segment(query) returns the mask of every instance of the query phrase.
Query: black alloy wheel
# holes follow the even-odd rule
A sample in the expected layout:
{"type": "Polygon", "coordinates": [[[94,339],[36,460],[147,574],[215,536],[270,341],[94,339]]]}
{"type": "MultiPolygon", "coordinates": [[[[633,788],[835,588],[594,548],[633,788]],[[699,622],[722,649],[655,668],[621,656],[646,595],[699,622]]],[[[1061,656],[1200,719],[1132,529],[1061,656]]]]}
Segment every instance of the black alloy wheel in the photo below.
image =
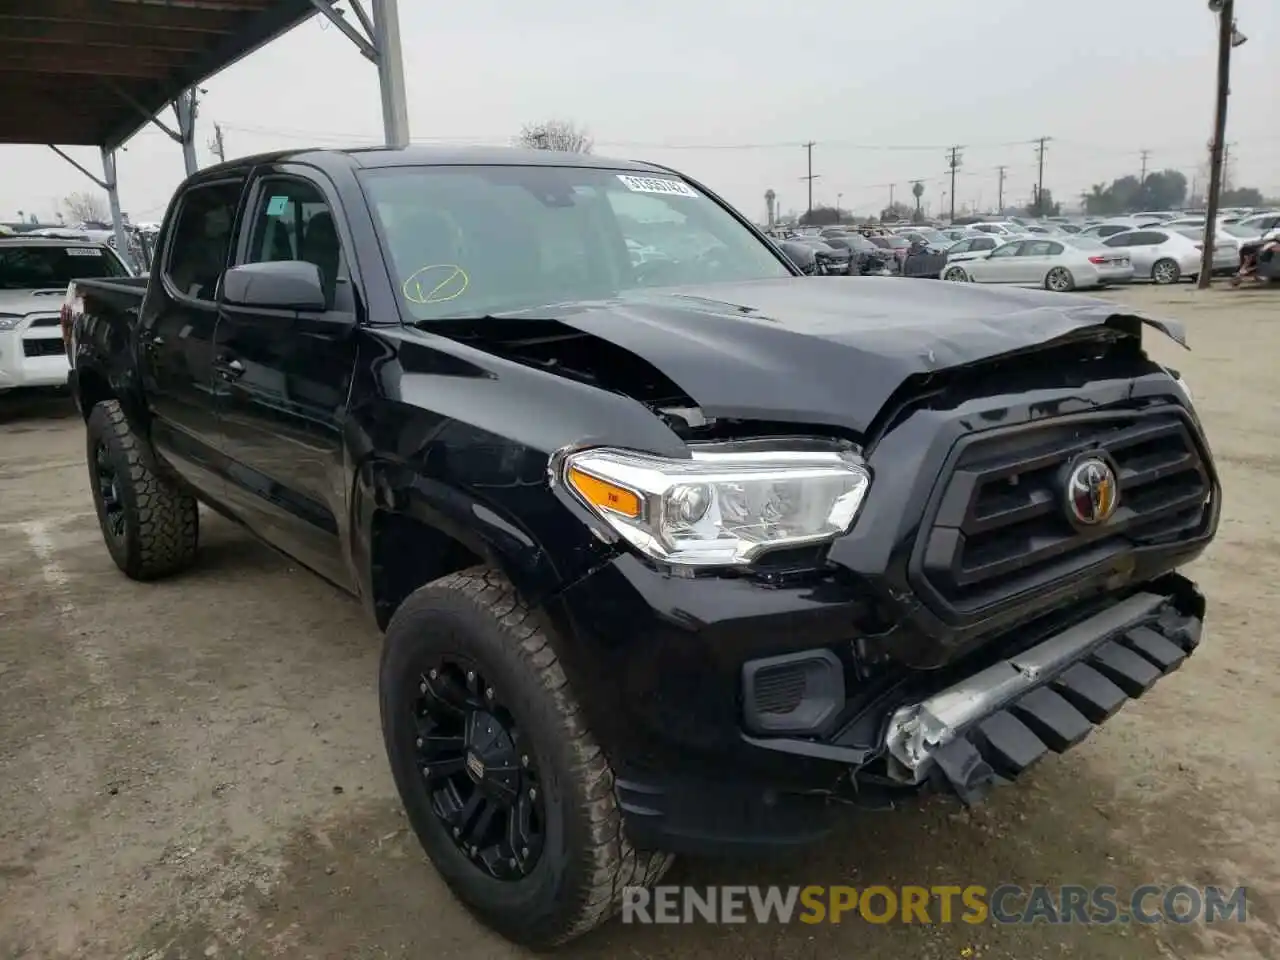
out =
{"type": "Polygon", "coordinates": [[[94,444],[93,466],[95,483],[102,505],[101,524],[104,535],[117,544],[122,543],[126,530],[125,507],[119,491],[119,478],[105,442],[101,440],[94,444]]]}
{"type": "Polygon", "coordinates": [[[459,851],[490,877],[502,881],[516,881],[528,876],[536,866],[545,842],[546,819],[538,772],[532,750],[499,694],[472,662],[459,658],[438,661],[419,677],[419,695],[411,705],[416,732],[414,759],[425,783],[433,813],[445,827],[459,851]]]}

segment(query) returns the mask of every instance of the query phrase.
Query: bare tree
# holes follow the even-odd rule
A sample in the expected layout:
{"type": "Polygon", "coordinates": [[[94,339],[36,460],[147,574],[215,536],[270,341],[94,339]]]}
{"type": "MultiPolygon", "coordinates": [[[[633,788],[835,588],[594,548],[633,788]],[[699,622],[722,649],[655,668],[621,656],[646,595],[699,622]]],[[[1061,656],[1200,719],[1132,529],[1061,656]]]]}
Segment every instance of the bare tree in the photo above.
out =
{"type": "Polygon", "coordinates": [[[585,128],[581,128],[571,121],[556,119],[524,125],[515,141],[518,145],[536,149],[588,154],[592,152],[593,142],[585,128]]]}
{"type": "Polygon", "coordinates": [[[77,192],[69,195],[62,201],[62,205],[66,212],[68,218],[73,222],[106,222],[109,217],[106,211],[106,205],[102,197],[95,193],[77,192]]]}

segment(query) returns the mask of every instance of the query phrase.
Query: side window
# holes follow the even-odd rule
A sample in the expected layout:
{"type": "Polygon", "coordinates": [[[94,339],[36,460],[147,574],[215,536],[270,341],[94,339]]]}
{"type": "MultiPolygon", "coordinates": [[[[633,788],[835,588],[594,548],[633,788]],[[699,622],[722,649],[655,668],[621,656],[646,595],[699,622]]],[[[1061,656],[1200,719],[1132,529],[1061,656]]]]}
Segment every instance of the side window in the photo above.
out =
{"type": "Polygon", "coordinates": [[[328,305],[333,307],[338,281],[347,277],[346,264],[332,213],[320,190],[313,183],[293,178],[269,178],[262,181],[252,218],[253,227],[246,263],[298,260],[314,263],[319,270],[328,305]]]}
{"type": "Polygon", "coordinates": [[[1131,245],[1137,246],[1156,245],[1163,244],[1169,239],[1168,235],[1160,232],[1150,231],[1139,231],[1132,236],[1131,245]]]}
{"type": "Polygon", "coordinates": [[[950,252],[955,253],[965,253],[975,248],[976,241],[965,240],[957,243],[951,248],[950,252]]]}
{"type": "Polygon", "coordinates": [[[1002,245],[991,254],[991,259],[1010,257],[1016,256],[1023,244],[1015,242],[1002,245]]]}
{"type": "Polygon", "coordinates": [[[1121,233],[1112,235],[1103,241],[1108,247],[1126,247],[1134,245],[1135,239],[1140,234],[1134,233],[1121,233]]]}
{"type": "Polygon", "coordinates": [[[1018,256],[1029,257],[1041,257],[1049,255],[1051,248],[1054,245],[1047,241],[1029,241],[1022,244],[1018,256]]]}
{"type": "Polygon", "coordinates": [[[1054,256],[1060,255],[1065,252],[1065,247],[1060,243],[1049,241],[1048,246],[1047,255],[1054,256]]]}
{"type": "Polygon", "coordinates": [[[226,266],[236,212],[243,188],[242,182],[196,186],[183,195],[166,261],[165,276],[181,294],[199,300],[214,301],[219,281],[226,266]]]}
{"type": "Polygon", "coordinates": [[[1102,237],[1110,236],[1121,233],[1128,232],[1131,228],[1125,226],[1111,224],[1113,225],[1105,225],[1098,227],[1098,235],[1102,237]]]}

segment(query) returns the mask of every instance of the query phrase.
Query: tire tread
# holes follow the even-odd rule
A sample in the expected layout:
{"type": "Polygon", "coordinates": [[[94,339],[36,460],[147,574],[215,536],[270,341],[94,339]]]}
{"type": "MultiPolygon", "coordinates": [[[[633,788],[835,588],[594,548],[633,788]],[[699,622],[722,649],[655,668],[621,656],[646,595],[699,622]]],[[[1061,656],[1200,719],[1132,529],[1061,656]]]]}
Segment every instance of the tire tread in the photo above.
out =
{"type": "Polygon", "coordinates": [[[552,698],[561,723],[559,734],[571,750],[571,775],[580,785],[582,798],[579,811],[588,826],[590,845],[580,853],[587,882],[559,926],[540,941],[542,946],[555,947],[576,939],[609,920],[621,905],[624,888],[635,885],[656,885],[675,860],[672,854],[637,850],[625,836],[623,819],[614,790],[614,774],[606,756],[590,732],[549,637],[534,608],[525,603],[508,579],[492,567],[475,567],[435,580],[410,596],[392,618],[389,634],[398,620],[432,604],[433,596],[442,592],[464,595],[496,620],[516,646],[516,651],[532,675],[552,698]]]}

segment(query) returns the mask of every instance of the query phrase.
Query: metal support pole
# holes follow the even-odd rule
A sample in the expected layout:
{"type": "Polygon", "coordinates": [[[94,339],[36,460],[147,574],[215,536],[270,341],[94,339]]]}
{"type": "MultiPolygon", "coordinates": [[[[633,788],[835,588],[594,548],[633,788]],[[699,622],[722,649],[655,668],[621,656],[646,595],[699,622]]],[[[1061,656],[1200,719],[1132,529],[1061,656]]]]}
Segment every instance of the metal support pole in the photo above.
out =
{"type": "Polygon", "coordinates": [[[193,87],[183,91],[173,103],[173,107],[178,123],[178,141],[182,147],[186,174],[190,176],[199,170],[195,146],[195,122],[197,95],[197,90],[193,87]]]}
{"type": "Polygon", "coordinates": [[[1216,224],[1220,198],[1228,107],[1234,0],[1225,0],[1218,14],[1219,25],[1214,131],[1211,147],[1210,178],[1206,203],[1205,226],[1202,241],[1201,262],[1197,283],[1199,289],[1210,288],[1212,276],[1213,248],[1216,242],[1216,224]]]}
{"type": "Polygon", "coordinates": [[[127,263],[133,263],[130,248],[125,232],[118,191],[115,151],[102,147],[101,151],[104,173],[103,185],[107,192],[116,243],[116,253],[127,263]]]}
{"type": "Polygon", "coordinates": [[[409,128],[398,10],[398,0],[372,0],[373,24],[375,29],[374,44],[376,49],[383,113],[386,146],[402,148],[409,144],[409,128]]]}

